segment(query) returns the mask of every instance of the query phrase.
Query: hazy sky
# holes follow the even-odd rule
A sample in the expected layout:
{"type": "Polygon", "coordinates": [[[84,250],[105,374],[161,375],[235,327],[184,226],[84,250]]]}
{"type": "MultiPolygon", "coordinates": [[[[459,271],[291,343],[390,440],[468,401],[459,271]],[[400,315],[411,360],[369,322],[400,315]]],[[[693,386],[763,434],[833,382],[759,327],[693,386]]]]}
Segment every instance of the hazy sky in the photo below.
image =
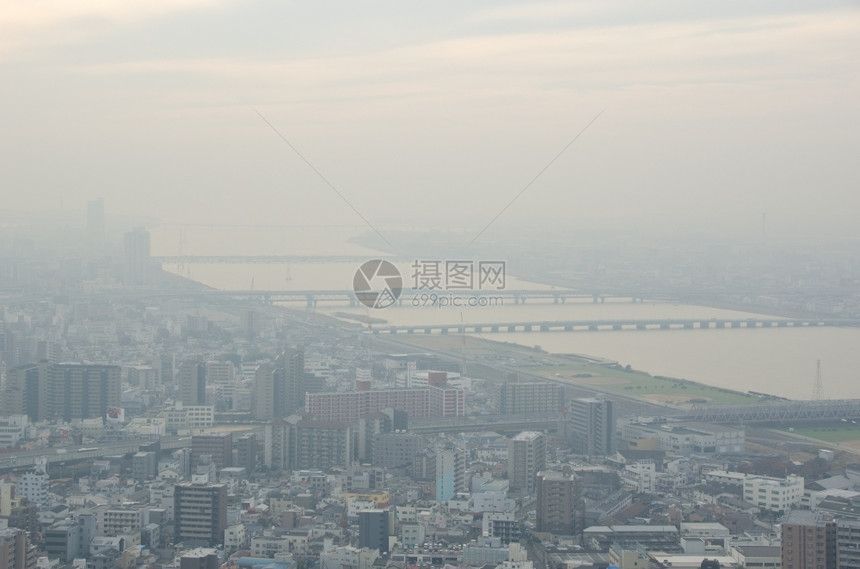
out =
{"type": "Polygon", "coordinates": [[[0,0],[0,209],[84,209],[87,200],[103,195],[108,213],[138,213],[176,222],[255,223],[361,223],[354,213],[280,140],[255,111],[275,125],[371,222],[380,225],[398,221],[439,226],[486,223],[603,108],[605,112],[499,221],[531,217],[575,224],[605,220],[681,219],[689,225],[759,228],[763,211],[774,230],[822,228],[851,234],[860,197],[860,2],[790,1],[593,0],[589,2],[443,1],[300,2],[280,0],[0,0]]]}

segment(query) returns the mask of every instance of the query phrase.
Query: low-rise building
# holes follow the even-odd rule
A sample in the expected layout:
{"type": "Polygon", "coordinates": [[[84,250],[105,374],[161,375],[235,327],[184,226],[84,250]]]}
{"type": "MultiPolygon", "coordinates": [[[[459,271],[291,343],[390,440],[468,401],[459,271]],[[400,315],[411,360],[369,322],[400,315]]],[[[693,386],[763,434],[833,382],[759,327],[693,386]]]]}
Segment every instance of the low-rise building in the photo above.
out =
{"type": "Polygon", "coordinates": [[[647,450],[657,449],[681,455],[698,454],[707,455],[712,454],[741,453],[745,451],[745,429],[740,427],[691,422],[670,422],[663,420],[653,420],[651,421],[635,421],[621,424],[621,437],[631,449],[640,448],[647,450]]]}
{"type": "Polygon", "coordinates": [[[173,407],[165,409],[166,429],[171,432],[188,431],[209,428],[214,425],[215,417],[215,407],[202,405],[185,405],[178,403],[173,407]]]}
{"type": "Polygon", "coordinates": [[[28,415],[13,415],[0,417],[0,448],[8,448],[17,446],[19,442],[27,436],[27,431],[29,424],[28,415]]]}
{"type": "Polygon", "coordinates": [[[762,509],[777,512],[784,512],[789,510],[800,503],[804,494],[804,478],[796,475],[790,475],[784,478],[777,478],[761,476],[749,476],[744,480],[743,489],[743,497],[744,501],[754,504],[762,509]]]}
{"type": "Polygon", "coordinates": [[[513,512],[488,512],[483,515],[482,524],[482,535],[485,537],[496,537],[501,539],[502,543],[506,544],[515,541],[519,541],[522,531],[522,524],[513,512]]]}

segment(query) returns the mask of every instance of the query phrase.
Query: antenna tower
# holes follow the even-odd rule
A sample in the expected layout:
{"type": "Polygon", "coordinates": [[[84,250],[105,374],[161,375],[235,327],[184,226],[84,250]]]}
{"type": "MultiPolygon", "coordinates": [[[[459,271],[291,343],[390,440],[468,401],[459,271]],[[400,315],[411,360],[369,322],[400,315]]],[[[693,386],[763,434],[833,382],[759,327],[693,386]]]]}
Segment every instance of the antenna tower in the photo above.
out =
{"type": "Polygon", "coordinates": [[[813,398],[816,400],[823,400],[823,385],[821,371],[821,362],[819,358],[816,367],[816,376],[814,385],[813,390],[813,398]]]}
{"type": "Polygon", "coordinates": [[[466,338],[465,327],[463,318],[463,314],[461,311],[460,316],[460,321],[462,329],[461,340],[461,376],[466,378],[467,374],[467,367],[466,342],[466,338]]]}

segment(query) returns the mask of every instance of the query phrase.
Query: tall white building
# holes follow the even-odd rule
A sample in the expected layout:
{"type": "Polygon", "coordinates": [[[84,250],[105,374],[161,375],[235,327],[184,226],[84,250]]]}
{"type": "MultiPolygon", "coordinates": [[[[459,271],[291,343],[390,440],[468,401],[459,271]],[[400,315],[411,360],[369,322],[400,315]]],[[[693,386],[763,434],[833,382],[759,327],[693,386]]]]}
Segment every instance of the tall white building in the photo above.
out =
{"type": "Polygon", "coordinates": [[[510,490],[521,492],[526,495],[534,495],[536,484],[536,474],[546,467],[546,437],[543,433],[535,431],[526,431],[520,433],[511,439],[508,446],[508,476],[510,490]]]}
{"type": "Polygon", "coordinates": [[[452,499],[456,493],[466,490],[465,480],[466,460],[465,452],[462,449],[455,448],[451,449],[437,449],[435,458],[436,474],[435,472],[436,488],[436,500],[439,502],[446,502],[452,499]]]}
{"type": "Polygon", "coordinates": [[[46,462],[43,458],[37,465],[35,470],[26,473],[18,479],[17,484],[16,493],[35,504],[41,509],[46,509],[50,506],[49,493],[49,478],[46,472],[46,462]]]}

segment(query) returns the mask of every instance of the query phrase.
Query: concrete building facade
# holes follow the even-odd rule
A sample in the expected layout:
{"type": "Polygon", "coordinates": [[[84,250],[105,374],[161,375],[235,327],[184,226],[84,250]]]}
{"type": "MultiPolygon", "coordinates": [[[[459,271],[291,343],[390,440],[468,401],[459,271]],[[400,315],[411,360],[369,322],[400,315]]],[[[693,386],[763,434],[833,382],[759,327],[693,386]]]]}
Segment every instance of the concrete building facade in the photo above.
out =
{"type": "Polygon", "coordinates": [[[614,453],[615,426],[614,419],[613,404],[611,400],[592,398],[577,398],[568,402],[565,419],[565,433],[566,439],[572,450],[576,454],[592,456],[608,455],[614,453]]]}
{"type": "Polygon", "coordinates": [[[224,531],[227,526],[227,486],[223,484],[197,484],[190,482],[184,482],[176,485],[174,489],[174,515],[175,543],[183,542],[186,546],[197,547],[213,547],[223,543],[224,531]]]}
{"type": "Polygon", "coordinates": [[[508,476],[510,483],[510,490],[533,496],[535,488],[535,475],[546,467],[546,457],[547,447],[546,434],[534,431],[526,431],[518,434],[509,441],[508,450],[508,476]]]}

